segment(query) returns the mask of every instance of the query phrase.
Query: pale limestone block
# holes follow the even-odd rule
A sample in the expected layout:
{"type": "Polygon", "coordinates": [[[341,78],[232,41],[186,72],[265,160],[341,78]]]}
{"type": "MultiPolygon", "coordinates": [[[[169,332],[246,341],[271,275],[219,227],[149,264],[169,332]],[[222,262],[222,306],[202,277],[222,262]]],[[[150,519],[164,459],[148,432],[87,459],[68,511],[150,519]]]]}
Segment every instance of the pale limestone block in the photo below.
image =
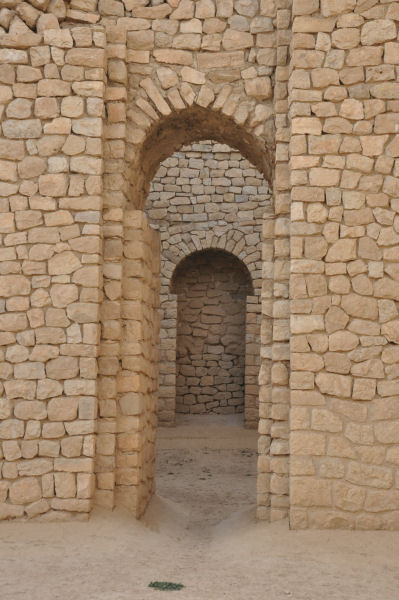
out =
{"type": "Polygon", "coordinates": [[[392,64],[399,64],[399,43],[395,42],[387,42],[384,46],[384,59],[385,63],[392,64]]]}
{"type": "Polygon", "coordinates": [[[383,277],[374,282],[374,295],[378,298],[383,298],[388,299],[397,300],[399,291],[399,283],[387,277],[383,277]]]}
{"type": "Polygon", "coordinates": [[[292,504],[296,505],[309,507],[314,506],[331,506],[331,482],[308,477],[304,478],[292,478],[290,494],[292,504]]]}
{"type": "Polygon", "coordinates": [[[168,67],[161,67],[163,66],[157,68],[157,75],[163,89],[168,89],[177,85],[178,85],[178,77],[175,71],[168,67]]]}
{"type": "Polygon", "coordinates": [[[371,379],[359,379],[355,378],[354,383],[352,397],[356,400],[373,400],[375,396],[376,390],[376,381],[371,379]]]}
{"type": "Polygon", "coordinates": [[[334,488],[334,500],[336,507],[342,510],[358,512],[363,507],[366,496],[366,491],[363,487],[358,487],[342,482],[337,482],[334,488]]]}
{"type": "Polygon", "coordinates": [[[82,454],[82,440],[83,440],[82,436],[70,436],[61,440],[61,451],[62,455],[69,458],[78,457],[82,454]]]}
{"type": "Polygon", "coordinates": [[[78,289],[76,285],[70,284],[54,284],[50,290],[50,295],[54,306],[62,308],[67,306],[69,304],[75,302],[78,298],[78,289]]]}
{"type": "Polygon", "coordinates": [[[329,347],[330,351],[348,351],[354,349],[359,343],[359,339],[357,335],[348,331],[342,330],[344,331],[336,331],[329,336],[329,347]]]}
{"type": "Polygon", "coordinates": [[[170,19],[175,20],[185,20],[190,19],[194,17],[194,6],[190,0],[181,0],[177,7],[170,15],[170,19]]]}
{"type": "Polygon", "coordinates": [[[45,474],[51,472],[53,469],[53,461],[47,458],[32,458],[34,459],[25,460],[18,463],[18,474],[24,476],[36,476],[45,474]]]}
{"type": "Polygon", "coordinates": [[[94,67],[103,67],[105,59],[105,53],[103,49],[99,48],[74,48],[67,51],[65,57],[66,63],[77,66],[84,66],[85,68],[94,67]]]}
{"type": "Polygon", "coordinates": [[[396,38],[397,36],[396,27],[394,21],[387,19],[374,19],[376,20],[369,21],[364,24],[361,29],[361,43],[366,46],[383,43],[396,38]]]}
{"type": "Polygon", "coordinates": [[[184,65],[191,66],[193,63],[193,56],[191,52],[185,50],[169,49],[155,49],[153,53],[156,61],[162,63],[178,65],[184,65]]]}
{"type": "Polygon", "coordinates": [[[14,440],[10,441],[3,441],[2,446],[3,453],[4,457],[7,461],[13,461],[17,460],[22,457],[20,447],[18,442],[14,440]]]}
{"type": "Polygon", "coordinates": [[[63,385],[59,382],[50,379],[45,378],[38,381],[37,388],[37,399],[46,399],[56,397],[61,395],[63,390],[63,385]]]}
{"type": "Polygon", "coordinates": [[[50,507],[48,501],[43,498],[41,499],[36,501],[25,507],[25,511],[28,517],[32,518],[47,512],[48,511],[50,507]]]}
{"type": "Polygon", "coordinates": [[[23,401],[19,402],[15,405],[14,412],[15,416],[20,419],[25,420],[33,419],[38,420],[44,420],[47,416],[47,412],[45,404],[43,402],[35,401],[23,401]]]}
{"type": "Polygon", "coordinates": [[[89,118],[82,118],[74,120],[72,124],[72,129],[73,133],[80,135],[91,137],[100,137],[102,133],[102,119],[93,117],[89,118]]]}
{"type": "Polygon", "coordinates": [[[364,114],[363,105],[359,100],[353,99],[346,99],[342,102],[339,113],[341,117],[353,120],[359,120],[364,118],[364,114]]]}
{"type": "Polygon", "coordinates": [[[40,175],[39,180],[39,190],[42,195],[47,196],[59,197],[65,195],[67,191],[68,183],[68,178],[66,174],[60,173],[58,174],[46,174],[40,175]]]}
{"type": "Polygon", "coordinates": [[[57,498],[74,498],[76,494],[76,479],[74,473],[54,473],[55,492],[57,498]]]}
{"type": "Polygon", "coordinates": [[[381,64],[382,60],[383,48],[378,46],[374,47],[362,47],[351,49],[348,54],[346,58],[346,64],[349,66],[373,66],[381,64]]]}
{"type": "Polygon", "coordinates": [[[2,127],[4,136],[8,138],[15,139],[26,139],[37,138],[41,136],[42,131],[42,127],[41,123],[39,119],[27,119],[23,120],[13,119],[9,119],[2,122],[2,127]]]}
{"type": "Polygon", "coordinates": [[[58,397],[50,400],[48,404],[48,417],[50,421],[68,421],[76,419],[77,415],[78,406],[78,402],[76,398],[58,397]]]}
{"type": "Polygon", "coordinates": [[[86,302],[76,302],[68,305],[67,310],[67,314],[70,319],[79,323],[92,323],[98,321],[98,305],[94,303],[86,302]]]}
{"type": "Polygon", "coordinates": [[[332,43],[335,47],[346,50],[350,49],[355,48],[359,46],[360,38],[360,31],[356,28],[352,28],[348,27],[346,28],[338,29],[332,33],[332,43]]]}
{"type": "Polygon", "coordinates": [[[15,295],[25,295],[29,294],[31,289],[31,285],[29,279],[24,276],[20,275],[4,275],[0,277],[0,295],[3,297],[9,297],[15,295]]]}
{"type": "Polygon", "coordinates": [[[26,362],[14,365],[14,377],[17,379],[41,379],[44,375],[44,364],[37,362],[26,362]]]}
{"type": "Polygon", "coordinates": [[[345,13],[351,13],[356,5],[356,0],[342,0],[344,1],[336,0],[321,0],[321,11],[322,15],[327,17],[332,16],[341,15],[345,13]]]}
{"type": "Polygon", "coordinates": [[[93,472],[94,465],[92,459],[83,457],[81,458],[59,458],[54,461],[54,471],[67,472],[74,473],[85,472],[89,473],[93,472]]]}
{"type": "Polygon", "coordinates": [[[77,498],[85,498],[89,499],[93,497],[94,493],[95,485],[95,474],[79,473],[77,475],[77,498]]]}
{"type": "Polygon", "coordinates": [[[64,356],[60,356],[47,362],[46,367],[46,372],[47,376],[51,379],[69,379],[77,376],[79,372],[78,362],[76,358],[64,356]]]}
{"type": "Polygon", "coordinates": [[[262,99],[269,99],[272,95],[272,90],[270,78],[266,77],[256,77],[258,78],[250,79],[245,81],[245,90],[248,96],[252,97],[256,97],[262,99]]]}
{"type": "Polygon", "coordinates": [[[339,375],[326,373],[317,373],[315,381],[321,392],[328,395],[341,397],[345,398],[349,398],[351,396],[352,384],[352,377],[343,375],[339,375]]]}
{"type": "Polygon", "coordinates": [[[70,156],[80,154],[84,151],[86,143],[84,136],[74,135],[69,135],[66,140],[61,150],[66,154],[70,156]]]}
{"type": "Polygon", "coordinates": [[[222,41],[222,45],[225,50],[235,50],[249,48],[253,46],[253,38],[252,34],[243,31],[239,31],[231,29],[227,29],[223,35],[222,41]]]}
{"type": "Polygon", "coordinates": [[[196,85],[200,85],[205,83],[206,79],[204,74],[190,67],[183,67],[181,71],[181,76],[184,82],[185,81],[196,85]]]}
{"type": "Polygon", "coordinates": [[[81,265],[79,258],[71,251],[65,251],[56,255],[49,259],[48,263],[49,275],[60,275],[69,274],[77,270],[81,265]]]}
{"type": "Polygon", "coordinates": [[[353,260],[356,258],[356,240],[347,239],[343,239],[335,242],[329,249],[325,258],[326,262],[341,262],[353,260]]]}
{"type": "Polygon", "coordinates": [[[140,82],[140,86],[144,88],[147,93],[149,97],[154,103],[157,108],[162,114],[167,115],[171,113],[171,109],[151,79],[147,78],[140,82]]]}
{"type": "Polygon", "coordinates": [[[35,501],[40,499],[42,494],[40,485],[36,478],[31,477],[23,478],[19,480],[14,482],[10,485],[9,494],[10,500],[12,504],[27,504],[35,501]]]}
{"type": "Polygon", "coordinates": [[[392,473],[391,469],[379,466],[362,464],[350,461],[346,478],[349,482],[360,485],[366,485],[379,488],[386,489],[390,488],[392,484],[392,473]]]}
{"type": "Polygon", "coordinates": [[[84,111],[84,101],[82,98],[74,96],[63,97],[61,104],[61,115],[63,116],[75,118],[82,116],[84,111]]]}

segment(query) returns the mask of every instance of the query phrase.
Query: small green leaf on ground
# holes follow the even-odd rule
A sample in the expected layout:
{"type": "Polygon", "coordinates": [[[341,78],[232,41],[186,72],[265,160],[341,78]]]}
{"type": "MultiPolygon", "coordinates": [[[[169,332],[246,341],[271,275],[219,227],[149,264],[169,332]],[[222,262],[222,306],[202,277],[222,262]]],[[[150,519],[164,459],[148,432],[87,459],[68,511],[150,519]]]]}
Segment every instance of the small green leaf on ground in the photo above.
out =
{"type": "Polygon", "coordinates": [[[185,587],[184,586],[184,585],[180,583],[167,582],[163,581],[152,581],[149,585],[148,587],[164,591],[172,591],[179,590],[185,587]]]}

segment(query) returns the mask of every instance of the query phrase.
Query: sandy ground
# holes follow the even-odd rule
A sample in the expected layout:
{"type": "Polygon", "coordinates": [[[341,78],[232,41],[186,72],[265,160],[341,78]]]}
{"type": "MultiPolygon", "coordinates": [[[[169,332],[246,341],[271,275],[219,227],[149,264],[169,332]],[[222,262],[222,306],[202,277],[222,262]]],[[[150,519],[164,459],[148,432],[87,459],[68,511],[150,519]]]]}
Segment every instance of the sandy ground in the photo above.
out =
{"type": "Polygon", "coordinates": [[[150,600],[164,597],[182,600],[280,600],[289,598],[299,600],[399,600],[399,534],[391,532],[289,531],[287,521],[270,524],[255,521],[253,502],[255,495],[256,435],[243,429],[231,419],[223,422],[186,420],[175,429],[161,430],[159,435],[158,492],[142,521],[138,522],[122,511],[96,510],[88,523],[0,523],[0,600],[150,600]],[[184,590],[165,592],[147,588],[152,580],[165,580],[184,584],[184,590]]]}

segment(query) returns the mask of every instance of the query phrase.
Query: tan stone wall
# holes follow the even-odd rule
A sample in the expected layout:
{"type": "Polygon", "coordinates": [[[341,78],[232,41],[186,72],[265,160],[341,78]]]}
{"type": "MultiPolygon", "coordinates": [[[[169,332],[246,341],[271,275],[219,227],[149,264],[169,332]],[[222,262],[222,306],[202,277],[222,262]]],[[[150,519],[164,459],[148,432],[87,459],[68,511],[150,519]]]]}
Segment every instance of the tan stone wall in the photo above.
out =
{"type": "MultiPolygon", "coordinates": [[[[210,138],[237,148],[273,185],[273,206],[263,220],[261,358],[259,382],[259,438],[258,517],[274,519],[290,514],[291,527],[398,528],[397,324],[398,68],[398,2],[362,2],[354,0],[295,0],[291,11],[290,2],[266,0],[175,0],[152,7],[140,0],[55,0],[9,1],[0,11],[0,219],[1,369],[0,432],[1,442],[0,517],[81,518],[91,509],[96,468],[98,502],[111,507],[115,502],[115,474],[119,499],[139,515],[152,489],[155,386],[156,374],[152,372],[155,329],[139,343],[140,368],[145,376],[146,407],[139,416],[128,414],[128,432],[123,429],[119,387],[131,355],[124,353],[125,316],[122,289],[128,256],[122,260],[131,209],[143,210],[151,182],[161,162],[184,144],[210,138]],[[137,446],[121,447],[124,437],[136,436],[137,446]],[[101,305],[101,343],[98,335],[101,305]]],[[[141,322],[155,307],[155,277],[140,284],[143,295],[135,313],[141,322]]],[[[138,219],[142,237],[148,225],[138,219]]]]}
{"type": "MultiPolygon", "coordinates": [[[[94,466],[97,407],[97,346],[99,337],[98,314],[101,280],[102,147],[105,40],[103,29],[99,27],[60,29],[55,16],[44,15],[26,3],[18,10],[26,9],[35,23],[36,32],[32,33],[18,17],[14,18],[8,33],[1,36],[0,60],[1,100],[0,179],[1,293],[2,299],[0,319],[1,363],[0,436],[2,440],[0,455],[0,518],[21,517],[63,518],[71,514],[78,516],[90,511],[94,488],[94,466]]],[[[8,12],[2,9],[3,24],[8,12]]]]}
{"type": "Polygon", "coordinates": [[[291,216],[292,251],[291,274],[291,461],[290,465],[291,525],[297,527],[394,528],[399,526],[397,489],[399,428],[396,396],[399,384],[397,365],[398,295],[397,206],[399,190],[398,169],[398,99],[397,66],[399,62],[398,25],[398,2],[372,3],[328,0],[312,3],[299,1],[294,3],[292,70],[290,86],[292,135],[290,144],[292,193],[291,216]]]}

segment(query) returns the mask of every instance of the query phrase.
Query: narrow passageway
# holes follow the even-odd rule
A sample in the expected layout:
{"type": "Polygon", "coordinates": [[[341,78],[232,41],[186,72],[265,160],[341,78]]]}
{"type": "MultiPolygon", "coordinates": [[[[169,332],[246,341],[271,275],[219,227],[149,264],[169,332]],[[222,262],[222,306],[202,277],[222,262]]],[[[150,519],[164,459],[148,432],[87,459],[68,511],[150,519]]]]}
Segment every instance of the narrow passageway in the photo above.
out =
{"type": "Polygon", "coordinates": [[[157,442],[157,458],[156,495],[172,503],[186,521],[189,529],[196,531],[208,531],[222,521],[240,513],[254,510],[256,501],[256,468],[257,434],[255,430],[243,429],[243,415],[177,415],[177,426],[173,428],[159,428],[157,442]]]}

